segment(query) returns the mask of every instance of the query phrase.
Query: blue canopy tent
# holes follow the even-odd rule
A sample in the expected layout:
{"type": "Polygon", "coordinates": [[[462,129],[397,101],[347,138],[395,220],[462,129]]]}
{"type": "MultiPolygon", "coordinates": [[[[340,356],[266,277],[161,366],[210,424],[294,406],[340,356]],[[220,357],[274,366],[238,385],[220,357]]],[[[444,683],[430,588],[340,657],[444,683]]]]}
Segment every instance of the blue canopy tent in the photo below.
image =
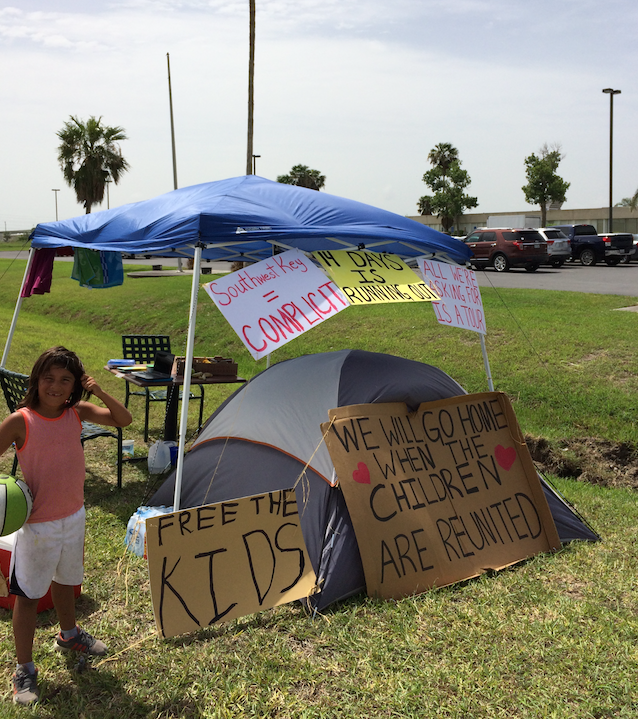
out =
{"type": "MultiPolygon", "coordinates": [[[[67,220],[38,224],[31,236],[31,251],[25,274],[26,281],[34,251],[42,248],[77,247],[146,256],[193,258],[194,263],[183,394],[189,396],[194,340],[196,306],[201,260],[256,262],[272,255],[274,246],[305,251],[356,249],[393,253],[404,259],[423,257],[461,264],[469,260],[471,252],[463,243],[408,218],[358,202],[249,175],[178,189],[155,198],[67,220]]],[[[175,506],[179,508],[188,405],[186,400],[181,408],[175,506]]],[[[5,366],[21,303],[21,289],[0,366],[5,366]]]]}

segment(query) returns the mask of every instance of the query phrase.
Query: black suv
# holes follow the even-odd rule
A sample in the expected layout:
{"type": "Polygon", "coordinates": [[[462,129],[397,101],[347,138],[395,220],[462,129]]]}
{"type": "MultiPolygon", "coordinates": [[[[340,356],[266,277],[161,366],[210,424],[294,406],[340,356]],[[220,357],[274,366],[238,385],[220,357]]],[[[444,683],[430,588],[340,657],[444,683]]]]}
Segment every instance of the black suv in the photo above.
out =
{"type": "Polygon", "coordinates": [[[534,229],[482,228],[473,231],[463,240],[473,252],[471,263],[477,267],[493,266],[497,272],[507,271],[512,267],[522,267],[531,272],[537,270],[540,265],[548,262],[547,244],[543,237],[534,229]]]}

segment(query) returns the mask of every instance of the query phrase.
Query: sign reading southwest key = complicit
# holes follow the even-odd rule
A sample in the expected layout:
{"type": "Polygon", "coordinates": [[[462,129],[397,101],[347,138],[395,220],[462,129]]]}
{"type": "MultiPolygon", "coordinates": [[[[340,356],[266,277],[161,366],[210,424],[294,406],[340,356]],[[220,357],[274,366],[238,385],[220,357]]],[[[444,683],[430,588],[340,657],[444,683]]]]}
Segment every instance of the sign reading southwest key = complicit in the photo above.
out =
{"type": "Polygon", "coordinates": [[[205,290],[256,360],[261,358],[349,306],[348,301],[336,285],[299,250],[289,250],[203,285],[205,290]]]}
{"type": "Polygon", "coordinates": [[[366,251],[339,250],[335,251],[315,251],[313,256],[326,270],[329,275],[341,289],[352,305],[406,302],[430,302],[441,299],[434,288],[424,282],[396,255],[366,251]]]}
{"type": "Polygon", "coordinates": [[[427,285],[440,296],[440,300],[432,303],[437,320],[440,324],[463,328],[483,334],[487,333],[481,295],[474,271],[464,267],[420,258],[419,266],[427,285]]]}

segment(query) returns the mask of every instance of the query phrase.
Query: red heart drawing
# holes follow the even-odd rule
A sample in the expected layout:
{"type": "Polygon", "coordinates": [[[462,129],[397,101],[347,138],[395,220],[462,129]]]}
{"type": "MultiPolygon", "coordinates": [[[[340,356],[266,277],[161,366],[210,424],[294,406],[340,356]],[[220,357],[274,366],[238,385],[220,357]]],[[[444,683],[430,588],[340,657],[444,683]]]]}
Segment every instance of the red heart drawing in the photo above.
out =
{"type": "Polygon", "coordinates": [[[366,484],[370,484],[370,475],[369,470],[366,464],[362,462],[359,462],[356,470],[353,471],[353,480],[358,483],[366,484]]]}
{"type": "Polygon", "coordinates": [[[517,454],[514,447],[505,448],[500,444],[495,447],[495,457],[498,464],[508,472],[516,460],[517,454]]]}

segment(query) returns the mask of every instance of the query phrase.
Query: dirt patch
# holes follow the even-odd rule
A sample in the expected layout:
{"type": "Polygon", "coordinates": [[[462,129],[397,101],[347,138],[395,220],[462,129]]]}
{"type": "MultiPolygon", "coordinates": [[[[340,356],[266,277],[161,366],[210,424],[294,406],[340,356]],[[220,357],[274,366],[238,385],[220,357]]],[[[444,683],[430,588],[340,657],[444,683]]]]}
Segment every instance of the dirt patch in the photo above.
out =
{"type": "Polygon", "coordinates": [[[537,438],[526,435],[525,439],[533,460],[541,471],[561,477],[569,477],[595,484],[618,488],[619,487],[638,489],[638,446],[621,443],[615,443],[592,438],[550,441],[543,438],[537,438]]]}

